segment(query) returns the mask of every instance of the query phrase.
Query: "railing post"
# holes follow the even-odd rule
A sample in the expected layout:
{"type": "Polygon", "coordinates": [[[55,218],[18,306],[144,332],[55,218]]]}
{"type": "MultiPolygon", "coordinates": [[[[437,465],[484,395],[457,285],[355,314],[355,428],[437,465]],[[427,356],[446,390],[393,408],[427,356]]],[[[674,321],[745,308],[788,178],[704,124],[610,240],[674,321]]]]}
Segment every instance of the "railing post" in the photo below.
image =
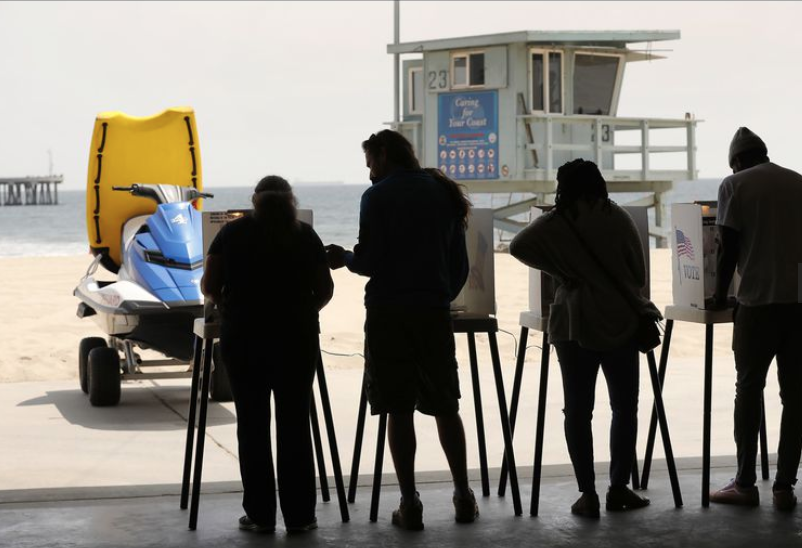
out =
{"type": "MultiPolygon", "coordinates": [[[[415,149],[415,153],[418,158],[423,158],[422,144],[419,141],[419,128],[418,124],[413,124],[412,127],[413,138],[413,142],[415,149]]],[[[437,161],[436,159],[436,163],[440,163],[437,161]]]]}
{"type": "Polygon", "coordinates": [[[545,116],[545,141],[546,163],[546,171],[545,180],[550,181],[552,180],[551,174],[553,163],[552,127],[552,118],[549,116],[545,116]]]}
{"type": "Polygon", "coordinates": [[[649,121],[645,119],[641,121],[642,140],[641,138],[642,167],[642,180],[644,181],[648,180],[649,170],[650,172],[649,151],[649,121]]]}
{"type": "Polygon", "coordinates": [[[687,123],[686,129],[687,131],[687,166],[689,174],[689,179],[695,179],[697,170],[696,167],[696,159],[695,154],[696,150],[695,133],[695,129],[696,121],[691,119],[687,123]]]}
{"type": "Polygon", "coordinates": [[[594,153],[595,155],[595,161],[600,171],[603,169],[602,160],[603,156],[602,143],[602,124],[600,118],[595,118],[594,121],[595,149],[594,153]]]}
{"type": "Polygon", "coordinates": [[[530,121],[524,117],[518,116],[517,119],[518,124],[516,138],[517,145],[516,168],[516,178],[520,180],[525,179],[526,159],[527,154],[526,153],[528,142],[524,137],[526,133],[526,125],[530,121]]]}

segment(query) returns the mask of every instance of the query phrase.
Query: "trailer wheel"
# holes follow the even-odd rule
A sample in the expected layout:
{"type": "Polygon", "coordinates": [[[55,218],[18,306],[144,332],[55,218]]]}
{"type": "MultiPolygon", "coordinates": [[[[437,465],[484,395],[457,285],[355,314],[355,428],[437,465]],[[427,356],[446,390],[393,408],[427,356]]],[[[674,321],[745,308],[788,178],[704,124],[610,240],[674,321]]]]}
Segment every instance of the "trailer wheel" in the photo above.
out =
{"type": "Polygon", "coordinates": [[[89,373],[88,377],[89,395],[90,403],[94,406],[113,406],[119,403],[121,391],[121,374],[119,354],[116,349],[106,347],[104,348],[95,348],[90,351],[88,357],[89,373]]]}
{"type": "Polygon", "coordinates": [[[213,348],[213,356],[212,371],[210,381],[210,397],[213,401],[220,402],[229,402],[233,400],[233,396],[227,372],[223,361],[221,355],[219,344],[215,344],[213,348]]]}
{"type": "Polygon", "coordinates": [[[107,346],[106,342],[103,338],[97,337],[90,337],[81,339],[79,346],[78,364],[79,366],[79,378],[81,390],[88,395],[89,392],[88,367],[89,353],[95,348],[102,348],[107,346]]]}

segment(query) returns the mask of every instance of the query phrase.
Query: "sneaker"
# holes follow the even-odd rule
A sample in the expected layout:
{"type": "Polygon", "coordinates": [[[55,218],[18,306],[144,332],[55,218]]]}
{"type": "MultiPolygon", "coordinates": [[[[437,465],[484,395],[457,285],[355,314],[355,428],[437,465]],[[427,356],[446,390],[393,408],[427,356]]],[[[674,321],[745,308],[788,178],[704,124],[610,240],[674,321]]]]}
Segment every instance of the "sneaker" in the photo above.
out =
{"type": "Polygon", "coordinates": [[[725,486],[717,491],[710,493],[710,501],[715,503],[736,505],[743,506],[759,506],[759,493],[756,486],[746,487],[739,486],[734,478],[725,486]]]}
{"type": "Polygon", "coordinates": [[[598,495],[594,492],[583,492],[581,496],[571,507],[571,513],[579,516],[591,518],[600,518],[600,504],[598,495]]]}
{"type": "Polygon", "coordinates": [[[606,510],[611,511],[623,511],[644,508],[650,504],[650,500],[637,494],[625,485],[623,486],[610,486],[606,496],[606,510]]]}
{"type": "Polygon", "coordinates": [[[287,525],[286,530],[287,534],[301,534],[309,532],[317,529],[318,527],[316,517],[311,522],[302,525],[292,526],[287,525]]]}
{"type": "Polygon", "coordinates": [[[275,525],[262,525],[257,523],[251,520],[246,514],[239,519],[239,529],[245,531],[251,532],[259,534],[268,534],[275,533],[275,525]]]}
{"type": "Polygon", "coordinates": [[[776,485],[773,489],[773,504],[776,509],[782,511],[789,511],[793,510],[797,503],[797,498],[792,487],[782,488],[777,489],[776,485]]]}
{"type": "Polygon", "coordinates": [[[452,500],[455,510],[455,521],[459,523],[472,523],[479,515],[479,511],[475,496],[472,490],[470,488],[467,495],[460,497],[455,493],[452,500]]]}
{"type": "Polygon", "coordinates": [[[399,508],[392,513],[392,524],[407,530],[418,531],[425,529],[422,519],[423,506],[420,500],[418,492],[416,492],[415,500],[410,503],[405,502],[403,496],[400,501],[399,508]]]}

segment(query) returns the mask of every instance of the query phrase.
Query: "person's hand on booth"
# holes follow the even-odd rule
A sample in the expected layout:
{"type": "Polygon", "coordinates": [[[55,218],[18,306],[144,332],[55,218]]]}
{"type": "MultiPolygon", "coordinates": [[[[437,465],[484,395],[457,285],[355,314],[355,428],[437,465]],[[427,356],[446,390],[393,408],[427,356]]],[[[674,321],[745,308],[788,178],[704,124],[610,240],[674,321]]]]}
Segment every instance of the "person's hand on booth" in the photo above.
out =
{"type": "Polygon", "coordinates": [[[344,248],[338,245],[330,244],[325,247],[327,259],[330,269],[335,270],[345,266],[345,260],[346,252],[344,248]]]}

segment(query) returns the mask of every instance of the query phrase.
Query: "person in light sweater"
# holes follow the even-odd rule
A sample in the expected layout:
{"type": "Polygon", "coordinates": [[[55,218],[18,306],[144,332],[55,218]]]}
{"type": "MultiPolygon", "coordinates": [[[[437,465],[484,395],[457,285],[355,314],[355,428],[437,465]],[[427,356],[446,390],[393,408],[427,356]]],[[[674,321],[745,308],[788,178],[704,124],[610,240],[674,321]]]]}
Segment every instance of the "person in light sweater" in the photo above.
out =
{"type": "Polygon", "coordinates": [[[646,267],[639,234],[633,220],[625,210],[609,199],[605,181],[594,162],[579,159],[566,163],[557,171],[558,184],[554,207],[520,232],[511,242],[510,253],[526,265],[544,271],[553,277],[557,285],[554,301],[549,312],[549,337],[557,352],[562,373],[565,405],[565,436],[581,495],[571,508],[573,514],[595,518],[600,516],[600,505],[595,486],[591,421],[593,412],[596,380],[600,366],[606,378],[612,407],[610,484],[606,499],[607,511],[643,508],[650,502],[627,488],[635,454],[639,387],[639,358],[635,337],[640,315],[645,314],[660,318],[659,310],[641,293],[646,283],[646,267]],[[609,276],[615,276],[621,283],[614,283],[609,276]],[[619,286],[629,293],[625,297],[619,286]]]}

